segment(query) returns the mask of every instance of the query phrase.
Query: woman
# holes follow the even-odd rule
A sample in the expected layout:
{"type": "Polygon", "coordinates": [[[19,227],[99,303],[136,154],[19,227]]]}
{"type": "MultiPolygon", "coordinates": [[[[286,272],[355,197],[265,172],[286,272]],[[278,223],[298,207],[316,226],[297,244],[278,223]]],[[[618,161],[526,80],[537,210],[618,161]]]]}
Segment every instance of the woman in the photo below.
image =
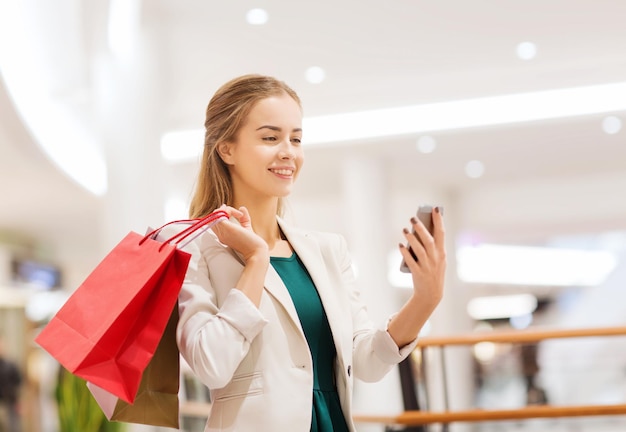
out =
{"type": "Polygon", "coordinates": [[[206,112],[204,153],[190,212],[191,217],[201,217],[220,207],[230,215],[230,220],[220,223],[185,247],[192,257],[179,300],[180,319],[176,336],[180,351],[197,376],[211,391],[212,408],[205,431],[353,431],[351,404],[353,377],[369,382],[379,380],[414,349],[419,331],[442,297],[445,266],[444,232],[441,214],[434,212],[434,235],[430,235],[423,225],[413,218],[412,225],[421,241],[404,228],[404,236],[417,255],[417,262],[404,245],[400,250],[412,273],[415,295],[389,320],[386,329],[377,329],[368,318],[365,307],[360,301],[344,239],[339,235],[303,230],[291,226],[280,217],[282,199],[290,194],[303,163],[302,135],[302,114],[299,97],[286,84],[271,77],[247,74],[224,84],[211,99],[206,112]]]}

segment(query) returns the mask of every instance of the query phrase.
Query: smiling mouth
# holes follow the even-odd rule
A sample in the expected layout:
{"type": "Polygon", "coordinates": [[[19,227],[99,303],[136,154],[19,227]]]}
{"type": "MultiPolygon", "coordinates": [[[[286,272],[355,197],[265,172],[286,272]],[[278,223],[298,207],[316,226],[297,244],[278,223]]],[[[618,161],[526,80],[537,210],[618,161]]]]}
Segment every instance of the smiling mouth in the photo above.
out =
{"type": "Polygon", "coordinates": [[[270,169],[270,171],[278,175],[285,176],[292,176],[294,172],[294,170],[290,169],[270,169]]]}

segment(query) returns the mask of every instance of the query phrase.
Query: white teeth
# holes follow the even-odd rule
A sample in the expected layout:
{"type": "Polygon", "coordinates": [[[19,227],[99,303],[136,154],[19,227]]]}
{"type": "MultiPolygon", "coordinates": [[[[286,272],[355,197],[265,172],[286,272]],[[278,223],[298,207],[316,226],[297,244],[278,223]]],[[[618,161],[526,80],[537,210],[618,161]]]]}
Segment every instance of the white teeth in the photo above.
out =
{"type": "Polygon", "coordinates": [[[283,169],[277,169],[279,170],[274,169],[273,172],[279,175],[281,175],[288,176],[293,174],[293,170],[283,169]]]}

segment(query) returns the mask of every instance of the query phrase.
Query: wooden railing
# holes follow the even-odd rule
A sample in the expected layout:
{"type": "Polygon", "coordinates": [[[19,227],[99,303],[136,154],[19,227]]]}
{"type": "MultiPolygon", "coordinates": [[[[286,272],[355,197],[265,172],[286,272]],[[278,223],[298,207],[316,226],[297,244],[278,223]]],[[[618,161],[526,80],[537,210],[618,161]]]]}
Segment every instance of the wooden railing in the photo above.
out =
{"type": "MultiPolygon", "coordinates": [[[[407,410],[394,415],[355,415],[354,420],[358,423],[381,423],[389,425],[420,426],[434,423],[445,424],[456,422],[466,422],[516,420],[539,418],[622,415],[626,414],[626,404],[602,405],[583,405],[567,406],[533,405],[512,409],[484,409],[452,410],[448,408],[446,383],[444,378],[444,386],[445,409],[441,411],[407,410]]],[[[450,346],[469,346],[484,342],[516,344],[534,343],[549,339],[626,336],[626,327],[604,327],[602,328],[556,329],[543,329],[512,331],[480,332],[463,335],[440,337],[425,337],[421,338],[416,349],[421,350],[423,360],[425,356],[425,350],[431,348],[439,348],[441,353],[443,375],[445,379],[445,363],[444,348],[450,346]]]]}

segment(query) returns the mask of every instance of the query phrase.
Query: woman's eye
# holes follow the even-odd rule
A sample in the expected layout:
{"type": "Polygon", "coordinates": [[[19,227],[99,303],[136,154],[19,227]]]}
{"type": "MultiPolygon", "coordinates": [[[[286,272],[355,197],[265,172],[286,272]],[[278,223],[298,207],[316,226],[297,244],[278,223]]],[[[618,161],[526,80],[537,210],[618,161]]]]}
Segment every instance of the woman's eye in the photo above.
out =
{"type": "Polygon", "coordinates": [[[263,137],[262,139],[265,141],[271,142],[275,142],[276,141],[276,137],[272,136],[268,136],[270,137],[263,137]]]}
{"type": "Polygon", "coordinates": [[[299,137],[295,137],[291,139],[292,143],[297,144],[297,145],[301,144],[301,138],[299,137]]]}

